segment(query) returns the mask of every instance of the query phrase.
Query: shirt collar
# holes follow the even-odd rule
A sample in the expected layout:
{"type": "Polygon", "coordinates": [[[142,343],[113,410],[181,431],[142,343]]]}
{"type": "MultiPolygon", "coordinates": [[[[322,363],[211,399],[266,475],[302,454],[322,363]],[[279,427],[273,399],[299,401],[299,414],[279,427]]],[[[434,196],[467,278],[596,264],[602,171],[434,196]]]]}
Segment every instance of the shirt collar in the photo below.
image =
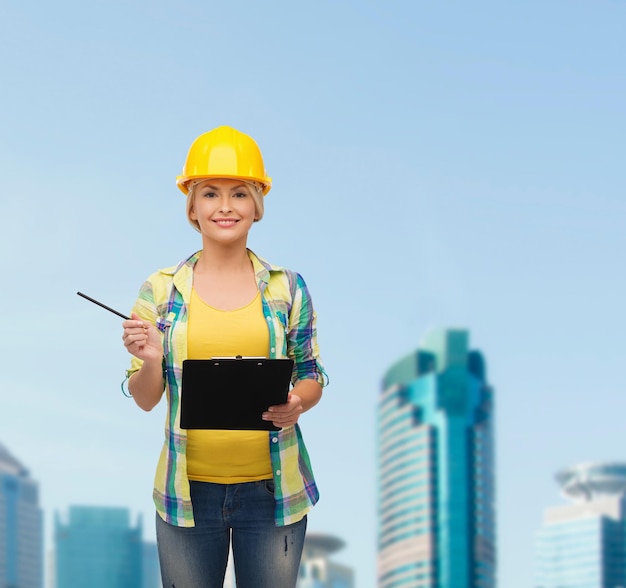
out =
{"type": "MultiPolygon", "coordinates": [[[[202,252],[201,250],[195,253],[175,266],[161,270],[164,274],[173,276],[173,282],[177,289],[182,293],[184,297],[190,296],[193,279],[193,269],[202,252]]],[[[262,293],[269,282],[271,272],[282,272],[284,268],[272,264],[249,249],[246,250],[252,263],[259,288],[262,293]]]]}

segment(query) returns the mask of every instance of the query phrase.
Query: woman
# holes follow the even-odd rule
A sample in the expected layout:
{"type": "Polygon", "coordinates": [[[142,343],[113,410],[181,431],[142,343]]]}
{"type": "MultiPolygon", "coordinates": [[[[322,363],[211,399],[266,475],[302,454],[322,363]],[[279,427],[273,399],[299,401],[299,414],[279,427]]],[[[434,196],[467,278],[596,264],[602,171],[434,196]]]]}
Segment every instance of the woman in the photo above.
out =
{"type": "Polygon", "coordinates": [[[298,423],[299,415],[317,405],[327,378],[319,357],[314,313],[307,287],[298,273],[268,263],[246,248],[249,229],[264,216],[263,199],[271,187],[257,143],[250,137],[230,127],[220,127],[198,137],[191,145],[178,186],[187,196],[187,219],[202,236],[202,249],[174,267],[155,272],[142,286],[130,320],[124,321],[123,344],[134,357],[127,373],[129,390],[137,404],[148,412],[160,401],[165,390],[168,406],[164,442],[155,477],[154,499],[157,510],[157,540],[164,588],[189,588],[222,587],[231,539],[238,588],[287,588],[295,586],[305,534],[307,514],[319,497],[298,423]],[[236,355],[294,359],[293,384],[286,403],[270,407],[261,417],[281,429],[277,431],[184,430],[180,428],[180,403],[183,360],[236,355]]]}

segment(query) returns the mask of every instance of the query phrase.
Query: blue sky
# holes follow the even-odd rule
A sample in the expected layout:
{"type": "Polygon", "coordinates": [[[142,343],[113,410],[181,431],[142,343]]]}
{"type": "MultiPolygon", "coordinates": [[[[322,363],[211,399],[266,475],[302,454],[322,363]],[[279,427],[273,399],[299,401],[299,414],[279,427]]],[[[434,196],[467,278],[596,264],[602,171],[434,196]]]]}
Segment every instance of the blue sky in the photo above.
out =
{"type": "Polygon", "coordinates": [[[48,535],[53,512],[74,504],[122,505],[142,514],[147,537],[153,536],[151,484],[162,436],[163,406],[146,415],[118,392],[127,362],[118,319],[74,295],[78,289],[123,311],[131,308],[142,280],[156,268],[172,264],[199,247],[199,238],[184,219],[184,200],[174,183],[192,139],[217,125],[228,124],[254,136],[262,148],[274,186],[266,200],[266,217],[252,230],[249,245],[264,257],[304,274],[319,314],[320,345],[332,381],[321,404],[301,419],[323,497],[310,518],[310,529],[337,534],[349,544],[337,557],[356,569],[359,588],[375,587],[375,410],[381,375],[399,357],[415,349],[429,328],[469,328],[472,345],[484,352],[496,398],[499,577],[501,588],[526,588],[532,584],[532,542],[544,508],[561,502],[553,476],[557,469],[585,460],[626,460],[626,437],[623,375],[626,283],[622,261],[626,231],[626,183],[623,172],[626,130],[625,3],[620,1],[432,2],[321,1],[314,4],[231,2],[58,1],[4,2],[0,8],[0,69],[1,261],[6,273],[1,292],[5,334],[0,344],[5,364],[0,408],[0,439],[39,479],[48,535]]]}

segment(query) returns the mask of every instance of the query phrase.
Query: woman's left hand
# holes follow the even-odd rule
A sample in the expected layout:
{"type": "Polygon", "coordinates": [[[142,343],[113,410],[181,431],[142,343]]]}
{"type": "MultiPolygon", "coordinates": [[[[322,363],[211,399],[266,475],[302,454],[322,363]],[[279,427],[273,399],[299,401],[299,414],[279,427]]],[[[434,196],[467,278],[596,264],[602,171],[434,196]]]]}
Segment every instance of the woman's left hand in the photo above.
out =
{"type": "Polygon", "coordinates": [[[263,420],[270,421],[276,426],[283,428],[293,425],[297,422],[299,417],[303,410],[302,400],[297,394],[289,393],[286,404],[272,406],[268,408],[268,411],[264,412],[262,416],[263,420]]]}

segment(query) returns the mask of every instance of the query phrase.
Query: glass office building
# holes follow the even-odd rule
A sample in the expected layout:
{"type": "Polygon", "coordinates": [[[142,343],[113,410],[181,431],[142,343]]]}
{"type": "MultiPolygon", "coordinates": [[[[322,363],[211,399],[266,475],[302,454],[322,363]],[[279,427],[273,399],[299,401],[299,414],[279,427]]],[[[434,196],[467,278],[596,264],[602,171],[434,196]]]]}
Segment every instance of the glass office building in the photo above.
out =
{"type": "Polygon", "coordinates": [[[38,485],[30,476],[26,468],[0,443],[0,588],[41,588],[43,584],[43,515],[38,503],[38,485]]]}
{"type": "Polygon", "coordinates": [[[55,519],[55,548],[56,588],[140,588],[143,584],[144,547],[142,543],[142,529],[140,520],[134,528],[130,523],[130,513],[126,508],[105,507],[70,506],[68,521],[63,522],[57,512],[55,519]]]}
{"type": "Polygon", "coordinates": [[[587,463],[563,470],[556,475],[563,495],[572,503],[546,509],[543,525],[536,537],[535,556],[535,588],[626,588],[626,463],[587,463]]]}
{"type": "Polygon", "coordinates": [[[394,364],[384,375],[378,406],[378,587],[383,588],[494,588],[496,584],[493,403],[493,392],[487,381],[485,360],[479,351],[469,349],[469,333],[464,330],[438,330],[429,334],[417,350],[394,364]]]}

